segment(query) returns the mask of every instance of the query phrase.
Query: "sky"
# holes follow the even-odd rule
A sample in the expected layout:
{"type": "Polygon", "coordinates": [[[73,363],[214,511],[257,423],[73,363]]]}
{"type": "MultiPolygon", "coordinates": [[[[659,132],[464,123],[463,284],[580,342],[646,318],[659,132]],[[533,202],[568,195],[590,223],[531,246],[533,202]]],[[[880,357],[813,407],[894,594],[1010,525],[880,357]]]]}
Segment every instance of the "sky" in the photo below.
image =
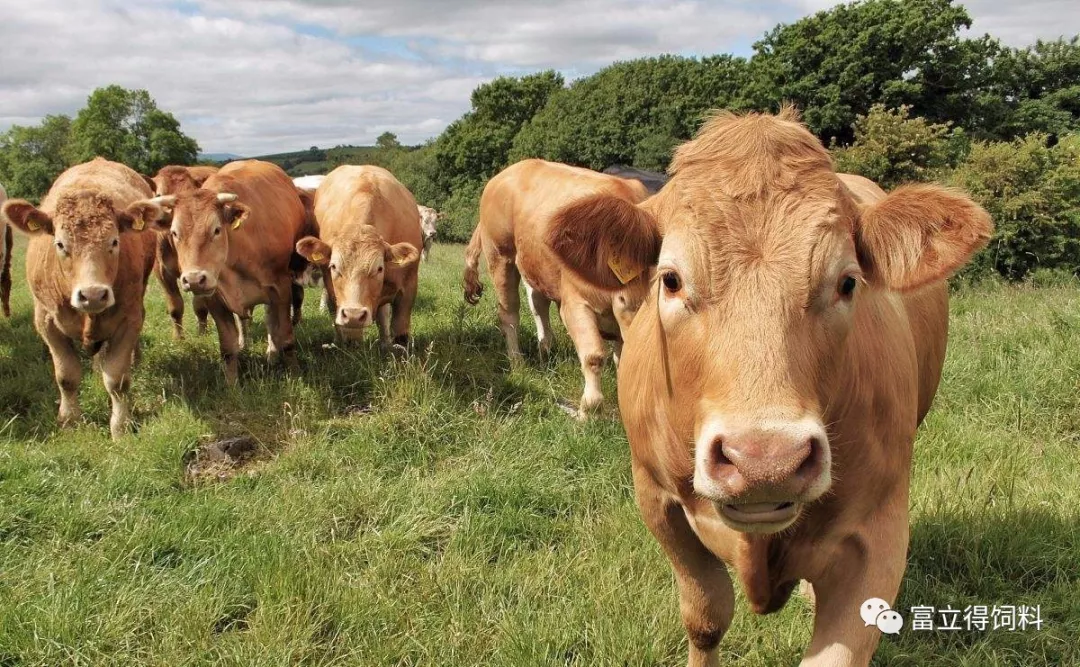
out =
{"type": "MultiPolygon", "coordinates": [[[[614,61],[664,53],[750,55],[752,43],[773,27],[835,4],[832,0],[276,0],[0,0],[0,128],[37,123],[44,114],[77,112],[94,88],[114,83],[148,90],[161,108],[177,115],[185,132],[197,139],[203,152],[228,152],[246,156],[344,144],[369,145],[383,131],[395,132],[403,143],[414,144],[436,135],[469,108],[469,94],[478,85],[500,75],[519,75],[554,67],[570,80],[593,72],[614,61]]],[[[1069,0],[967,0],[975,34],[990,33],[1013,47],[1080,33],[1080,2],[1069,0]]]]}

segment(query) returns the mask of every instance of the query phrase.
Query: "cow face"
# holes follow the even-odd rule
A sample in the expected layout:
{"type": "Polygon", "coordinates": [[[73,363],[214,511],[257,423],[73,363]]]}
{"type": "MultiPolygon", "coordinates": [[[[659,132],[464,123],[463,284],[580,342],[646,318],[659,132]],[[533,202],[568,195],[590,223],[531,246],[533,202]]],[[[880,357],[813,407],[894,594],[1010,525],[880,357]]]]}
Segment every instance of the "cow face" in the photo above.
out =
{"type": "Polygon", "coordinates": [[[353,238],[331,246],[316,237],[308,236],[297,242],[296,252],[323,270],[327,289],[336,305],[335,323],[347,336],[350,332],[359,335],[374,319],[378,307],[389,300],[400,290],[404,272],[419,260],[419,250],[409,243],[388,244],[372,228],[365,228],[353,238]]]}
{"type": "Polygon", "coordinates": [[[890,297],[879,292],[911,290],[946,277],[987,241],[991,228],[987,214],[963,195],[934,186],[905,187],[861,209],[838,179],[822,144],[789,114],[717,117],[705,126],[698,138],[680,148],[673,162],[673,181],[657,196],[638,206],[604,195],[569,206],[555,218],[547,241],[573,272],[600,289],[619,289],[618,272],[651,271],[650,293],[629,328],[619,373],[621,411],[634,449],[661,447],[668,470],[687,492],[711,500],[724,522],[738,531],[769,533],[790,527],[804,507],[821,497],[831,486],[832,449],[826,425],[857,386],[838,386],[834,378],[846,359],[856,313],[862,307],[877,308],[890,297]]]}
{"type": "Polygon", "coordinates": [[[117,211],[109,197],[92,191],[59,197],[52,216],[23,200],[11,200],[4,203],[2,210],[4,221],[30,236],[51,235],[62,275],[70,279],[71,289],[69,300],[71,307],[86,314],[97,314],[115,305],[114,285],[119,267],[122,235],[149,231],[157,219],[166,214],[161,208],[147,202],[137,202],[123,211],[117,211]]]}
{"type": "Polygon", "coordinates": [[[240,202],[235,194],[213,192],[202,188],[178,194],[160,197],[150,200],[165,208],[172,215],[158,221],[158,229],[169,233],[176,251],[181,272],[180,282],[183,289],[197,296],[208,296],[214,294],[218,287],[220,275],[228,265],[230,234],[245,222],[250,212],[247,206],[240,202]]]}
{"type": "Polygon", "coordinates": [[[419,207],[421,228],[423,239],[426,245],[435,238],[437,233],[436,224],[439,215],[434,209],[424,206],[419,207]]]}

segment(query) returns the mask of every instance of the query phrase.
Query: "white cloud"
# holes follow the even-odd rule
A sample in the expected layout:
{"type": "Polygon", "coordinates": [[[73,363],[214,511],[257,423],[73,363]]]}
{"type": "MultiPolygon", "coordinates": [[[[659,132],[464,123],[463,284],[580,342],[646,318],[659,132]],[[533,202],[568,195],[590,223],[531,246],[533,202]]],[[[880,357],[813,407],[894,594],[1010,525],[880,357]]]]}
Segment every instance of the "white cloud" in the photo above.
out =
{"type": "MultiPolygon", "coordinates": [[[[94,88],[112,83],[149,90],[161,107],[175,113],[205,150],[254,154],[344,143],[369,143],[384,130],[395,131],[404,142],[417,142],[434,135],[468,108],[471,89],[496,75],[557,68],[571,76],[591,72],[612,61],[662,53],[715,53],[744,48],[775,24],[836,4],[830,0],[781,0],[772,3],[738,0],[404,0],[359,3],[342,0],[143,0],[37,0],[33,3],[0,0],[5,35],[0,42],[0,127],[34,122],[46,113],[74,113],[94,88]]],[[[975,33],[989,32],[1015,45],[1079,32],[1080,4],[1059,0],[1014,3],[1003,0],[969,0],[975,33]]]]}

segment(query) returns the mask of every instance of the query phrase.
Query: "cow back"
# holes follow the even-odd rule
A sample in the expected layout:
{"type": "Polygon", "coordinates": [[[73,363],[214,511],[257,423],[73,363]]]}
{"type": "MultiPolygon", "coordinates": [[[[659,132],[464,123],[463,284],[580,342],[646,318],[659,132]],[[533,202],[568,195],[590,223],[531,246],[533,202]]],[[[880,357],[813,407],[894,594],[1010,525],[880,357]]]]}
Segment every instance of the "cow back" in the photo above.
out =
{"type": "Polygon", "coordinates": [[[362,226],[372,226],[388,244],[407,242],[420,250],[423,246],[419,213],[415,199],[409,190],[388,171],[379,167],[345,165],[333,170],[320,185],[315,197],[315,214],[321,238],[331,245],[355,233],[362,226]]]}

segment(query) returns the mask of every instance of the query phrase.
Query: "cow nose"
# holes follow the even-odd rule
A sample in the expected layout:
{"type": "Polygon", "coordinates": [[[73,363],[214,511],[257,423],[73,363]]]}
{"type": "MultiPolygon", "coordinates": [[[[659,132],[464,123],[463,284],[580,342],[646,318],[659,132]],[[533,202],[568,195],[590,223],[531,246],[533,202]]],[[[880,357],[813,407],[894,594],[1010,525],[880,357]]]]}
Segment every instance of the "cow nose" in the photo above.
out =
{"type": "Polygon", "coordinates": [[[205,292],[210,288],[208,274],[204,271],[190,271],[182,274],[181,279],[182,286],[185,291],[194,292],[205,292]]]}
{"type": "Polygon", "coordinates": [[[112,291],[110,287],[101,285],[81,286],[74,293],[74,305],[79,309],[92,311],[96,310],[100,310],[110,305],[112,298],[112,291]]]}
{"type": "Polygon", "coordinates": [[[351,328],[365,326],[369,324],[370,316],[370,311],[367,307],[353,308],[346,308],[344,307],[339,310],[338,320],[340,325],[351,328]]]}
{"type": "Polygon", "coordinates": [[[801,499],[826,472],[828,453],[827,438],[819,425],[808,428],[806,424],[793,424],[761,429],[757,428],[712,434],[705,444],[703,456],[699,457],[695,477],[699,475],[714,494],[730,500],[743,498],[792,500],[801,499]]]}

